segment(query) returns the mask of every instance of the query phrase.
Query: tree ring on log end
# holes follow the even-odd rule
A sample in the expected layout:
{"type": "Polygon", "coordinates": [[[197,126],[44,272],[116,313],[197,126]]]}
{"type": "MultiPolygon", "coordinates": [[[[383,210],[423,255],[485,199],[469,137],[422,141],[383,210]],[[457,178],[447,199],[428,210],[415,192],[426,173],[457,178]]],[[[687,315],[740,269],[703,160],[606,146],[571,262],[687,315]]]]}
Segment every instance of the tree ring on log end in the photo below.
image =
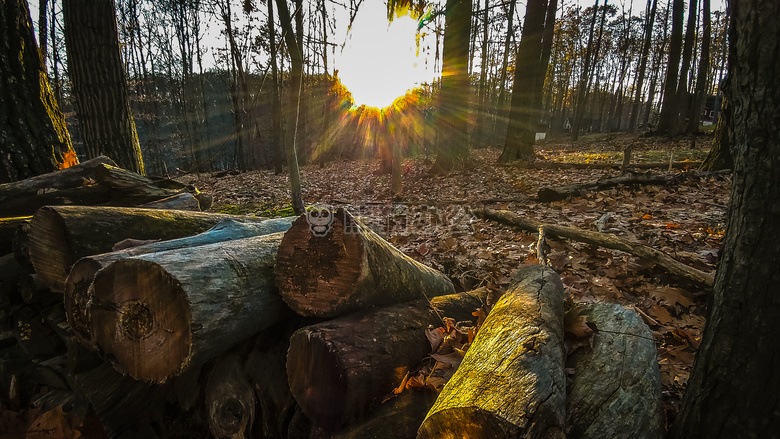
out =
{"type": "Polygon", "coordinates": [[[350,302],[349,298],[354,292],[354,287],[363,270],[363,242],[359,234],[354,231],[357,226],[350,217],[340,210],[333,213],[334,219],[329,231],[322,235],[314,235],[311,231],[305,215],[299,217],[285,234],[278,251],[274,272],[276,283],[286,303],[299,314],[305,316],[327,316],[344,304],[350,302]]]}
{"type": "Polygon", "coordinates": [[[125,334],[129,338],[135,341],[139,341],[151,335],[154,330],[154,317],[148,304],[144,302],[131,302],[126,304],[121,313],[120,324],[125,334]]]}
{"type": "Polygon", "coordinates": [[[341,372],[339,359],[331,353],[332,346],[321,332],[310,332],[306,327],[292,334],[287,360],[288,378],[297,377],[289,380],[290,390],[304,413],[322,427],[331,430],[342,426],[347,408],[345,407],[349,391],[359,391],[359,389],[349,389],[348,378],[341,372]]]}
{"type": "Polygon", "coordinates": [[[192,332],[190,307],[187,297],[177,279],[153,262],[137,259],[123,259],[110,264],[96,274],[93,284],[94,292],[89,308],[92,339],[111,359],[116,369],[139,380],[162,382],[175,375],[187,365],[191,351],[192,332]]]}

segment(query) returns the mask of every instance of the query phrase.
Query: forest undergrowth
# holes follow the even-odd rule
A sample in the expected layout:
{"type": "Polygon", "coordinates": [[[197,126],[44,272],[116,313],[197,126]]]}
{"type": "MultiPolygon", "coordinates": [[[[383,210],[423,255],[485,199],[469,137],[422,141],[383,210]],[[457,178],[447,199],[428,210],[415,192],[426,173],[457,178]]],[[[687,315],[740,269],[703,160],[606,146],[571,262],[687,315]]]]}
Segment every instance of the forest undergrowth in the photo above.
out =
{"type": "MultiPolygon", "coordinates": [[[[668,186],[622,186],[550,203],[539,203],[535,198],[539,188],[587,182],[619,175],[618,169],[540,169],[497,164],[500,149],[487,148],[472,150],[469,169],[444,176],[429,176],[432,157],[421,156],[403,161],[404,187],[402,194],[392,197],[389,176],[380,174],[378,161],[341,161],[301,167],[305,203],[348,208],[410,257],[445,272],[461,291],[483,286],[500,292],[510,284],[511,273],[521,265],[536,263],[537,236],[473,216],[470,209],[485,208],[508,210],[536,221],[596,231],[600,218],[602,231],[657,248],[689,266],[714,273],[724,233],[731,179],[721,173],[668,186]]],[[[708,291],[674,277],[642,259],[620,252],[571,241],[548,238],[550,265],[562,276],[569,304],[598,301],[616,302],[637,311],[652,329],[657,346],[667,424],[675,418],[704,326],[708,291]]],[[[628,134],[612,135],[585,135],[574,145],[567,139],[551,139],[537,143],[537,162],[594,163],[621,163],[623,147],[632,143],[634,163],[704,160],[712,137],[683,138],[677,141],[628,134]]],[[[212,211],[269,216],[290,214],[287,175],[275,175],[272,170],[242,173],[193,174],[178,178],[215,196],[212,211]]],[[[636,172],[669,173],[685,172],[686,168],[671,170],[666,167],[636,172]]]]}

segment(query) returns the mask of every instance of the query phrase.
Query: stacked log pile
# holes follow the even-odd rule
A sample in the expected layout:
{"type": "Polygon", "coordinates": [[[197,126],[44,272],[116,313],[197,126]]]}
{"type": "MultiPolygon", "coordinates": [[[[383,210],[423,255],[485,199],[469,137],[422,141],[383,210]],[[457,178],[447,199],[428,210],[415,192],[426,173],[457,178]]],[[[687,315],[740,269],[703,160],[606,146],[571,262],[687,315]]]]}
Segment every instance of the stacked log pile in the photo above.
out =
{"type": "MultiPolygon", "coordinates": [[[[0,244],[14,230],[17,252],[0,257],[0,323],[0,386],[17,389],[8,404],[32,403],[45,409],[63,406],[81,417],[94,413],[108,437],[324,438],[661,437],[660,387],[653,340],[643,322],[623,307],[595,305],[577,310],[576,321],[594,329],[586,349],[567,350],[562,285],[557,274],[542,265],[519,269],[515,282],[494,304],[485,289],[458,293],[447,276],[409,258],[345,211],[318,210],[295,219],[262,220],[177,210],[100,206],[40,206],[28,219],[0,221],[0,244]],[[410,390],[410,374],[426,362],[444,368],[432,351],[434,327],[473,320],[475,309],[493,308],[467,337],[467,345],[451,349],[455,373],[440,393],[410,390]]],[[[145,194],[156,193],[152,186],[105,163],[84,166],[89,178],[114,192],[113,204],[121,204],[117,195],[141,186],[145,194]]],[[[149,202],[145,195],[137,195],[136,202],[149,202]]]]}

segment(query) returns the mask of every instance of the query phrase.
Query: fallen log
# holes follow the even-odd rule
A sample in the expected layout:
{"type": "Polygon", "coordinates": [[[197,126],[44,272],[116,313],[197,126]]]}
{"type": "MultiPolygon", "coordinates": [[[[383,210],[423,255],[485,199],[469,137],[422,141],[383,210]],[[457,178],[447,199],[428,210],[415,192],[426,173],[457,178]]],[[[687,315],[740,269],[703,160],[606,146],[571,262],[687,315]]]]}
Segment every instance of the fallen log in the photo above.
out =
{"type": "Polygon", "coordinates": [[[537,194],[537,199],[541,202],[549,202],[563,200],[569,197],[576,196],[580,196],[583,191],[596,191],[603,190],[620,185],[667,185],[676,184],[689,179],[699,179],[708,176],[717,175],[712,172],[690,171],[673,174],[658,174],[654,173],[640,174],[627,174],[616,177],[602,179],[595,181],[586,183],[544,188],[540,188],[537,194]]]}
{"type": "Polygon", "coordinates": [[[144,240],[160,239],[164,240],[180,238],[203,232],[225,219],[230,218],[244,222],[259,222],[263,219],[215,214],[166,210],[107,207],[73,206],[48,206],[38,210],[31,221],[29,237],[30,243],[29,253],[33,265],[42,282],[54,291],[63,293],[65,281],[73,264],[81,257],[109,252],[117,242],[129,238],[144,240]]]}
{"type": "Polygon", "coordinates": [[[313,211],[299,217],[285,235],[279,253],[274,271],[277,285],[284,300],[294,311],[303,316],[331,317],[362,308],[373,306],[382,306],[427,297],[455,293],[454,285],[444,274],[411,259],[354,218],[343,208],[334,212],[322,209],[313,211]]]}
{"type": "Polygon", "coordinates": [[[165,209],[181,210],[190,211],[200,211],[207,210],[201,208],[199,200],[192,194],[188,192],[184,192],[182,193],[139,205],[138,208],[165,209]]]}
{"type": "Polygon", "coordinates": [[[282,233],[174,250],[147,254],[118,260],[98,272],[94,280],[94,294],[89,309],[90,332],[95,343],[110,359],[116,369],[139,380],[162,382],[192,367],[199,366],[247,338],[272,325],[282,316],[284,306],[273,283],[272,270],[282,233]]]}
{"type": "Polygon", "coordinates": [[[111,197],[110,189],[97,185],[95,172],[98,167],[105,165],[117,166],[109,157],[100,156],[65,169],[19,181],[0,185],[0,217],[32,215],[39,208],[45,205],[74,204],[96,204],[109,201],[111,197]]]}
{"type": "Polygon", "coordinates": [[[651,331],[636,313],[617,304],[593,303],[576,307],[569,311],[566,318],[584,319],[594,330],[589,346],[579,347],[568,355],[565,366],[574,372],[571,383],[567,389],[567,401],[566,414],[567,436],[588,439],[615,438],[658,439],[664,437],[664,414],[661,398],[661,385],[658,367],[656,346],[651,331]]]}
{"type": "Polygon", "coordinates": [[[516,281],[497,302],[487,317],[458,369],[443,389],[418,431],[417,439],[466,437],[473,438],[564,438],[565,394],[563,321],[563,285],[558,275],[547,267],[536,265],[521,268],[516,275],[516,281]]]}
{"type": "Polygon", "coordinates": [[[435,297],[429,302],[425,299],[391,306],[375,310],[364,310],[332,320],[302,328],[292,335],[287,358],[287,377],[292,393],[305,415],[318,425],[330,431],[359,419],[378,406],[382,397],[388,395],[402,381],[398,371],[403,368],[412,369],[432,350],[424,331],[430,325],[440,326],[443,316],[460,320],[470,320],[472,312],[482,305],[487,292],[483,289],[465,293],[435,297]]]}
{"type": "Polygon", "coordinates": [[[112,200],[112,203],[124,206],[132,206],[150,202],[170,197],[179,194],[182,190],[173,190],[159,187],[150,179],[132,171],[106,164],[98,166],[95,170],[96,180],[102,185],[111,189],[115,195],[112,200]]]}
{"type": "Polygon", "coordinates": [[[84,257],[78,260],[71,269],[64,285],[64,303],[68,321],[75,335],[86,345],[92,345],[88,311],[88,307],[94,291],[92,284],[95,274],[101,269],[113,262],[124,258],[164,251],[188,248],[286,231],[290,226],[294,218],[285,218],[271,219],[256,223],[243,223],[229,217],[207,231],[200,234],[188,237],[146,244],[119,251],[84,257]]]}
{"type": "MultiPolygon", "coordinates": [[[[628,169],[670,169],[670,162],[631,163],[624,164],[619,163],[580,163],[562,162],[536,161],[529,167],[539,169],[586,169],[603,170],[613,169],[618,170],[624,167],[628,169]]],[[[696,169],[704,162],[698,161],[680,161],[671,163],[671,168],[676,169],[696,169]]]]}
{"type": "Polygon", "coordinates": [[[234,439],[251,437],[250,430],[253,424],[256,407],[256,400],[254,390],[244,374],[242,352],[234,352],[218,359],[214,365],[208,377],[205,387],[205,395],[207,416],[210,430],[214,438],[221,439],[234,439]]]}
{"type": "Polygon", "coordinates": [[[674,275],[687,280],[701,287],[711,288],[714,281],[713,275],[688,266],[672,258],[663,252],[643,244],[626,240],[610,234],[588,231],[564,226],[544,224],[522,217],[512,212],[500,210],[484,209],[474,209],[473,213],[480,218],[493,220],[504,224],[514,226],[530,232],[538,232],[542,227],[548,236],[552,235],[611,249],[625,252],[652,262],[674,275]]]}
{"type": "Polygon", "coordinates": [[[382,404],[367,420],[347,427],[333,434],[326,435],[326,439],[406,439],[415,437],[418,427],[424,419],[428,411],[436,400],[436,393],[429,391],[407,391],[382,404]]]}

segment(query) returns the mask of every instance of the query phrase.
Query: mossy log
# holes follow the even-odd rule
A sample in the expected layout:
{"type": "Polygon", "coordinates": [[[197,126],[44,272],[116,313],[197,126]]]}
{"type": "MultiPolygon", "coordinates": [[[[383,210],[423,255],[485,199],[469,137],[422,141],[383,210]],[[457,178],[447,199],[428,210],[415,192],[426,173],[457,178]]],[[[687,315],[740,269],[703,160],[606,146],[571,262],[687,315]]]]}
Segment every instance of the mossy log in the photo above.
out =
{"type": "Polygon", "coordinates": [[[273,324],[283,315],[284,305],[273,283],[272,270],[282,233],[142,255],[115,261],[97,273],[94,280],[94,294],[89,309],[90,332],[95,343],[111,360],[116,369],[139,380],[162,382],[192,367],[200,365],[273,324]]]}
{"type": "Polygon", "coordinates": [[[413,369],[432,350],[424,331],[430,325],[441,326],[441,317],[447,317],[462,320],[470,320],[474,311],[484,303],[486,290],[476,290],[472,292],[435,297],[429,302],[424,299],[373,310],[364,310],[332,320],[302,328],[292,335],[287,358],[287,372],[290,388],[303,413],[318,425],[332,431],[348,423],[364,419],[364,415],[378,406],[382,397],[388,395],[400,382],[399,369],[413,369]]]}
{"type": "Polygon", "coordinates": [[[92,345],[88,312],[88,306],[94,291],[92,283],[97,272],[111,263],[120,259],[158,252],[195,247],[204,245],[281,232],[288,230],[294,218],[285,218],[271,219],[256,223],[244,223],[228,217],[207,231],[194,236],[151,243],[123,250],[91,256],[87,256],[78,260],[71,269],[64,286],[64,303],[68,321],[75,335],[86,345],[92,345]]]}
{"type": "Polygon", "coordinates": [[[651,331],[636,313],[617,304],[601,303],[591,303],[571,310],[585,317],[590,325],[595,327],[591,347],[581,346],[567,357],[566,367],[574,370],[573,380],[567,389],[567,436],[585,439],[618,438],[659,439],[665,436],[663,423],[664,415],[661,399],[661,386],[657,360],[656,346],[651,331]]]}
{"type": "Polygon", "coordinates": [[[71,267],[81,257],[109,252],[117,242],[130,238],[144,240],[160,239],[165,240],[180,238],[197,234],[206,231],[228,217],[243,222],[259,222],[263,219],[196,212],[112,207],[70,206],[48,206],[38,210],[30,223],[29,250],[32,263],[42,282],[54,291],[63,293],[65,282],[71,267]]]}
{"type": "Polygon", "coordinates": [[[75,204],[96,204],[106,202],[111,199],[111,190],[96,183],[96,168],[105,165],[117,166],[112,160],[104,156],[100,156],[65,169],[33,177],[23,180],[0,185],[0,217],[32,215],[39,208],[46,205],[75,204]]]}
{"type": "Polygon", "coordinates": [[[445,275],[410,258],[355,219],[344,208],[334,212],[322,209],[310,212],[299,217],[285,235],[278,257],[275,273],[277,285],[284,300],[294,311],[303,316],[332,317],[369,306],[383,306],[421,298],[454,293],[455,289],[452,283],[445,275]]]}
{"type": "Polygon", "coordinates": [[[135,172],[107,164],[103,164],[95,168],[96,179],[100,184],[111,189],[113,193],[112,204],[123,206],[132,206],[150,202],[170,197],[178,194],[182,190],[174,190],[158,186],[150,179],[135,172]]]}
{"type": "Polygon", "coordinates": [[[564,438],[565,384],[563,330],[563,285],[557,273],[542,265],[522,267],[516,274],[516,281],[497,302],[487,317],[457,371],[445,386],[418,431],[418,439],[441,438],[564,438]]]}

